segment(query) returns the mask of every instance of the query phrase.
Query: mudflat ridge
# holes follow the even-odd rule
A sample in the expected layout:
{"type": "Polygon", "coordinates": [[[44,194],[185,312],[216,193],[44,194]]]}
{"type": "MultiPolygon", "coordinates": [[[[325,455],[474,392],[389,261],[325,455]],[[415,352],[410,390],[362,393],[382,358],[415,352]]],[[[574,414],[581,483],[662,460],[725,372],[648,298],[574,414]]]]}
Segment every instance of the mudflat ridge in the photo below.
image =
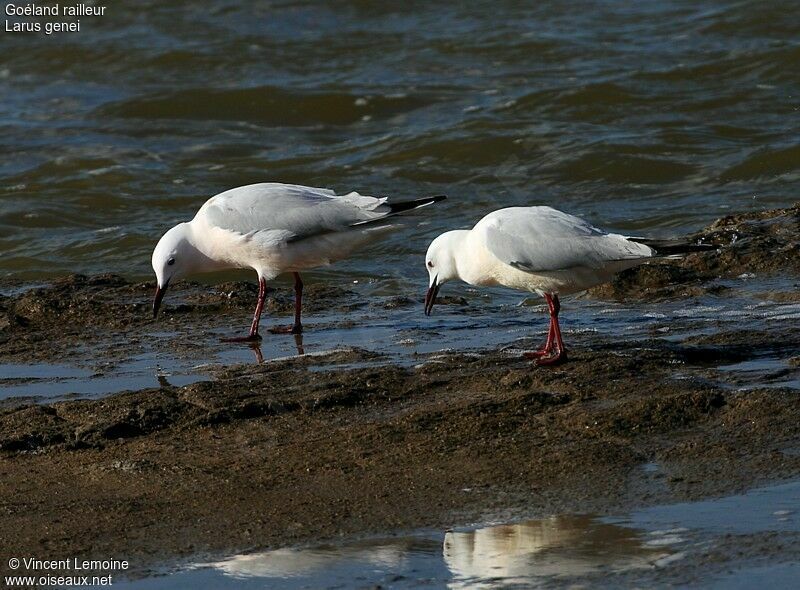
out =
{"type": "MultiPolygon", "coordinates": [[[[800,391],[789,384],[800,375],[800,325],[790,320],[759,328],[726,329],[680,339],[653,337],[619,341],[597,333],[577,335],[570,343],[571,363],[542,369],[503,349],[423,355],[413,364],[400,365],[371,351],[348,347],[329,354],[218,368],[211,379],[176,388],[165,379],[159,388],[42,404],[8,400],[0,413],[0,528],[3,546],[11,555],[125,557],[137,572],[174,557],[290,544],[345,535],[472,522],[488,516],[602,510],[723,493],[800,473],[800,391]],[[744,387],[719,367],[764,357],[774,361],[759,383],[744,387]],[[642,470],[643,463],[658,463],[658,472],[642,470]]],[[[133,352],[154,326],[147,313],[152,286],[107,275],[90,277],[72,276],[38,287],[8,284],[0,301],[0,357],[6,362],[77,358],[88,342],[111,363],[133,352]]],[[[589,295],[631,302],[701,296],[728,297],[727,279],[754,272],[796,280],[800,273],[800,205],[787,209],[724,218],[691,238],[721,244],[720,250],[634,268],[589,295]]],[[[188,331],[199,323],[222,323],[225,309],[249,309],[255,292],[244,282],[210,289],[186,283],[164,313],[171,329],[188,331]]],[[[365,307],[357,294],[335,287],[315,287],[307,301],[332,311],[365,307]]],[[[760,296],[769,301],[797,302],[797,290],[766,287],[760,296]]],[[[271,291],[269,307],[277,315],[291,310],[289,290],[271,291]]],[[[176,338],[175,353],[203,344],[176,338]]],[[[419,305],[400,296],[386,305],[419,305]]]]}

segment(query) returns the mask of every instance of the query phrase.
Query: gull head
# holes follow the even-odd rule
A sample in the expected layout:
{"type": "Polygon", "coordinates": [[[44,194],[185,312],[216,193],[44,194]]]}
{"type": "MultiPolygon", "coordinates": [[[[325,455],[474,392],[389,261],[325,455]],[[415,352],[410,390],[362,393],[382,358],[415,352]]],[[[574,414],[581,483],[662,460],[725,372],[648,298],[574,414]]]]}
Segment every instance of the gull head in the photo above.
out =
{"type": "Polygon", "coordinates": [[[183,276],[189,272],[193,265],[194,256],[196,251],[190,240],[191,230],[189,223],[181,223],[172,228],[163,235],[154,249],[152,257],[152,265],[157,281],[157,286],[153,304],[153,317],[156,317],[166,290],[171,280],[183,276]]]}
{"type": "Polygon", "coordinates": [[[463,245],[463,240],[468,231],[462,230],[454,230],[440,235],[431,242],[426,254],[426,266],[429,276],[429,287],[426,294],[424,310],[426,315],[430,315],[437,295],[441,285],[450,280],[460,278],[456,263],[456,254],[463,245]]]}

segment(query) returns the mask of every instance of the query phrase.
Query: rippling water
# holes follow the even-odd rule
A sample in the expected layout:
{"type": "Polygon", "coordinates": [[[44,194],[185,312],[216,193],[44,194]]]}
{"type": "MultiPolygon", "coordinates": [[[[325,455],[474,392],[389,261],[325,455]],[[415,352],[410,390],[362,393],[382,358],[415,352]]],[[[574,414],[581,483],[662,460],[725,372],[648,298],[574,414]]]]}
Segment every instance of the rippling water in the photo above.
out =
{"type": "Polygon", "coordinates": [[[338,267],[350,277],[425,281],[420,259],[432,235],[446,227],[469,225],[490,209],[513,204],[551,204],[610,228],[667,235],[687,231],[729,211],[774,207],[797,201],[800,184],[800,12],[778,1],[677,1],[473,2],[467,7],[449,3],[407,2],[395,7],[366,1],[141,1],[108,3],[105,17],[82,18],[81,32],[56,35],[0,33],[0,276],[33,279],[73,272],[117,272],[133,277],[149,277],[149,251],[170,224],[189,218],[208,196],[237,185],[274,180],[401,196],[446,192],[452,198],[405,233],[338,267]],[[400,264],[389,267],[384,253],[400,264]]]}

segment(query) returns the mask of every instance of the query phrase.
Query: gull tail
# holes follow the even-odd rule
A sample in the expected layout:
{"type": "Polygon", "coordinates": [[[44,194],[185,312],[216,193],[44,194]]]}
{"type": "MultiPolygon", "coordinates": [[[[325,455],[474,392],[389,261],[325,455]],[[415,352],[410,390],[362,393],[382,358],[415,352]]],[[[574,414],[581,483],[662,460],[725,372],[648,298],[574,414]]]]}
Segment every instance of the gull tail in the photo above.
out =
{"type": "Polygon", "coordinates": [[[636,237],[631,237],[627,240],[645,245],[653,249],[658,256],[671,256],[685,254],[693,252],[710,251],[718,249],[718,245],[708,244],[692,243],[680,240],[672,240],[652,239],[636,237]]]}
{"type": "Polygon", "coordinates": [[[446,199],[446,195],[437,195],[408,201],[392,203],[384,203],[390,210],[379,217],[358,222],[351,224],[352,227],[373,224],[377,224],[385,222],[386,218],[408,211],[424,207],[446,199]]]}
{"type": "Polygon", "coordinates": [[[392,203],[393,202],[386,203],[390,209],[389,215],[401,213],[407,211],[416,209],[427,206],[446,199],[446,195],[435,195],[437,196],[426,197],[407,201],[392,203]]]}

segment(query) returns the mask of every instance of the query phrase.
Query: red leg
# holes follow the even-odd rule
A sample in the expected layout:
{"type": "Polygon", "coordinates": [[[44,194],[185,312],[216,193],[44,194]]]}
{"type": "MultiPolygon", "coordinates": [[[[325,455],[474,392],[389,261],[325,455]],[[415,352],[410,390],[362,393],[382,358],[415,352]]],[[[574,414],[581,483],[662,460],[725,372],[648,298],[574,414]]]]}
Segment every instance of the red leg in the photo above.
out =
{"type": "Polygon", "coordinates": [[[293,273],[295,280],[294,288],[295,292],[295,306],[294,325],[289,327],[277,327],[269,329],[270,333],[277,334],[284,334],[288,333],[295,334],[301,334],[303,331],[301,320],[302,301],[303,283],[298,272],[293,273]]]}
{"type": "Polygon", "coordinates": [[[261,315],[266,297],[266,279],[259,277],[259,291],[257,303],[254,314],[249,333],[247,336],[240,337],[226,338],[221,341],[225,342],[252,342],[261,340],[261,337],[258,333],[258,329],[261,315]]]}
{"type": "Polygon", "coordinates": [[[523,353],[523,357],[529,359],[537,359],[550,354],[551,352],[555,335],[554,323],[551,316],[546,343],[542,349],[523,353]]]}
{"type": "Polygon", "coordinates": [[[551,320],[551,324],[554,334],[555,342],[550,344],[552,349],[554,343],[555,353],[541,358],[537,361],[537,365],[553,365],[558,364],[567,360],[567,356],[562,337],[558,320],[558,315],[560,311],[560,303],[557,294],[552,295],[545,294],[549,309],[551,320]]]}

